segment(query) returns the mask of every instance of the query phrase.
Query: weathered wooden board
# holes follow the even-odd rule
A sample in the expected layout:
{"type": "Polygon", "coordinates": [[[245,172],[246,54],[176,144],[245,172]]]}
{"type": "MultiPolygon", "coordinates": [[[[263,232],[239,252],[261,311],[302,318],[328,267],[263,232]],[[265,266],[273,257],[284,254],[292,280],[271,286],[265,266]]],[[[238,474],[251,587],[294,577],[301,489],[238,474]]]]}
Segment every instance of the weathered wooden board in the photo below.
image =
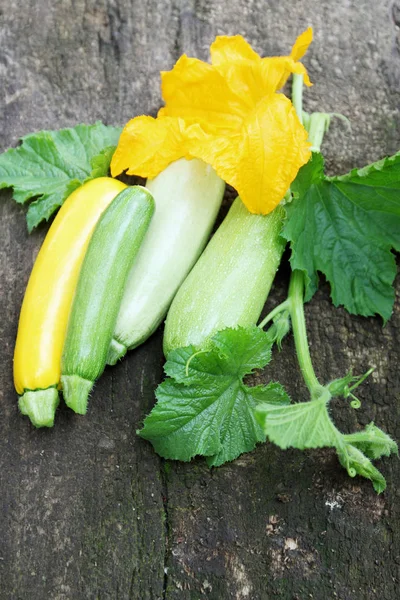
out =
{"type": "MultiPolygon", "coordinates": [[[[33,261],[47,228],[27,236],[23,209],[9,201],[10,193],[1,192],[0,455],[0,600],[163,600],[291,599],[396,600],[400,581],[400,471],[397,459],[384,460],[379,465],[388,480],[388,491],[377,497],[368,481],[349,479],[331,451],[283,452],[268,444],[228,465],[210,471],[200,459],[188,465],[161,461],[134,432],[154,401],[153,390],[162,377],[161,331],[114,369],[108,369],[96,388],[89,415],[82,419],[61,408],[53,431],[36,431],[18,412],[12,382],[12,355],[20,304],[33,261]]],[[[351,118],[352,131],[338,123],[325,144],[329,170],[339,172],[397,151],[400,140],[400,5],[398,1],[249,0],[0,0],[0,151],[16,143],[21,135],[44,128],[56,128],[98,120],[117,125],[140,113],[154,114],[160,105],[158,70],[170,68],[182,52],[206,59],[209,45],[216,34],[242,33],[261,54],[286,53],[300,31],[313,24],[316,39],[305,60],[315,85],[306,95],[306,108],[340,112],[351,118]]],[[[331,306],[328,287],[324,285],[306,309],[312,353],[317,373],[325,382],[351,369],[360,374],[373,364],[377,370],[362,389],[363,407],[356,412],[337,402],[333,412],[341,428],[353,428],[373,420],[400,441],[399,374],[400,307],[398,301],[393,318],[383,330],[379,320],[355,318],[331,306]]],[[[287,341],[262,379],[279,378],[294,398],[305,399],[305,391],[295,365],[293,344],[287,341]]],[[[285,297],[289,271],[284,263],[267,306],[285,297]]]]}

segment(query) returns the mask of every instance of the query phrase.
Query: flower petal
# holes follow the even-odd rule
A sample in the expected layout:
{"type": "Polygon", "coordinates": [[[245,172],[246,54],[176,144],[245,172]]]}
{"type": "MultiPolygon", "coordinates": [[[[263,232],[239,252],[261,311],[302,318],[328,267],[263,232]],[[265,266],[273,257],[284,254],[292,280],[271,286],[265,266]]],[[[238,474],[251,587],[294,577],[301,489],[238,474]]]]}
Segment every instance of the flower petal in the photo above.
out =
{"type": "Polygon", "coordinates": [[[234,94],[221,74],[212,66],[207,63],[183,55],[170,72],[161,72],[162,84],[162,95],[167,105],[158,112],[159,116],[181,117],[188,123],[199,123],[205,130],[226,129],[231,129],[239,126],[247,111],[238,97],[234,94]]]}
{"type": "Polygon", "coordinates": [[[118,145],[111,162],[111,175],[115,176],[126,170],[128,174],[152,178],[156,176],[172,162],[182,157],[191,158],[187,150],[188,140],[198,137],[203,138],[205,134],[198,125],[188,126],[182,119],[167,117],[155,119],[147,116],[141,116],[133,119],[127,123],[120,137],[118,145]]]}
{"type": "Polygon", "coordinates": [[[212,65],[183,55],[170,72],[162,72],[162,91],[166,106],[159,111],[159,116],[168,116],[181,117],[188,123],[199,123],[205,131],[215,133],[219,130],[231,131],[238,128],[250,110],[253,110],[262,98],[283,87],[291,73],[303,74],[306,85],[311,85],[305,67],[295,59],[303,55],[312,39],[312,30],[308,29],[296,39],[290,56],[261,58],[241,36],[218,36],[210,49],[212,65]]]}
{"type": "Polygon", "coordinates": [[[262,76],[264,80],[269,82],[271,92],[272,91],[278,91],[284,86],[291,73],[302,74],[304,78],[304,83],[308,86],[312,85],[310,81],[306,70],[302,63],[294,61],[291,57],[269,57],[263,59],[261,64],[262,76]]]}
{"type": "MultiPolygon", "coordinates": [[[[313,39],[313,29],[310,27],[299,35],[294,44],[291,51],[290,57],[286,57],[286,68],[277,86],[277,90],[283,87],[291,73],[303,75],[305,85],[310,86],[312,85],[305,67],[298,61],[303,57],[307,50],[313,39]]],[[[280,59],[278,58],[271,58],[272,61],[280,59]]]]}
{"type": "Polygon", "coordinates": [[[225,79],[231,90],[242,102],[249,109],[253,109],[260,100],[267,95],[280,89],[284,86],[291,73],[303,74],[306,85],[311,85],[306,69],[297,59],[303,56],[312,40],[312,30],[310,27],[298,37],[292,49],[290,56],[261,58],[241,36],[218,36],[210,49],[212,63],[225,79]]]}
{"type": "Polygon", "coordinates": [[[311,27],[310,27],[299,35],[294,44],[292,48],[291,55],[290,55],[293,60],[296,61],[300,60],[305,54],[307,50],[313,39],[313,31],[311,27]]]}
{"type": "Polygon", "coordinates": [[[306,132],[298,120],[291,102],[284,95],[274,93],[282,87],[291,73],[303,73],[305,82],[309,84],[307,73],[303,65],[297,61],[303,55],[312,39],[312,29],[298,37],[289,56],[261,59],[241,36],[217,38],[211,48],[212,65],[182,55],[171,72],[162,72],[162,92],[167,105],[160,110],[157,120],[142,116],[130,121],[123,131],[111,165],[113,176],[127,169],[129,173],[153,178],[173,161],[183,157],[188,159],[197,157],[212,165],[219,175],[237,189],[250,212],[267,214],[279,203],[300,167],[309,159],[310,153],[306,132]]]}
{"type": "Polygon", "coordinates": [[[244,61],[244,60],[258,62],[260,61],[260,56],[255,52],[247,41],[240,35],[234,36],[217,36],[215,40],[210,47],[211,63],[215,66],[224,65],[235,62],[244,61]]]}
{"type": "Polygon", "coordinates": [[[262,101],[253,112],[249,114],[240,132],[232,135],[228,140],[227,136],[215,138],[213,144],[203,140],[193,139],[190,144],[190,153],[212,165],[220,177],[235,188],[249,211],[258,214],[267,214],[273,210],[282,199],[301,166],[310,159],[310,150],[306,132],[300,123],[291,102],[281,94],[272,94],[262,101]]]}
{"type": "Polygon", "coordinates": [[[240,159],[237,171],[235,187],[249,211],[254,213],[268,214],[279,204],[297,174],[300,167],[307,163],[311,155],[310,146],[307,140],[307,133],[301,124],[291,102],[283,94],[275,94],[270,98],[265,98],[248,118],[243,128],[240,159]]]}

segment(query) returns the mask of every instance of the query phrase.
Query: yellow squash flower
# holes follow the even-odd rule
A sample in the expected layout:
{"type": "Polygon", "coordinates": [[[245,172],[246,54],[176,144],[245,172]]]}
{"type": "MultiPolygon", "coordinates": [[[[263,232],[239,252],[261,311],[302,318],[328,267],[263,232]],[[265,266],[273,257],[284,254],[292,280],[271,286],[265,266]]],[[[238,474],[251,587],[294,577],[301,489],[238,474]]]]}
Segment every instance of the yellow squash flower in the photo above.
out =
{"type": "Polygon", "coordinates": [[[171,72],[162,72],[162,90],[165,106],[159,111],[157,119],[141,116],[133,119],[125,126],[111,164],[113,177],[125,170],[130,174],[153,178],[172,162],[180,158],[199,158],[213,166],[220,177],[235,188],[250,212],[260,214],[270,213],[282,199],[301,166],[309,160],[310,153],[307,133],[301,124],[289,99],[278,91],[286,82],[291,73],[303,74],[306,85],[311,85],[306,70],[298,60],[303,56],[312,40],[312,30],[308,29],[298,37],[289,56],[261,58],[241,36],[218,36],[210,48],[211,64],[182,55],[171,72]]]}

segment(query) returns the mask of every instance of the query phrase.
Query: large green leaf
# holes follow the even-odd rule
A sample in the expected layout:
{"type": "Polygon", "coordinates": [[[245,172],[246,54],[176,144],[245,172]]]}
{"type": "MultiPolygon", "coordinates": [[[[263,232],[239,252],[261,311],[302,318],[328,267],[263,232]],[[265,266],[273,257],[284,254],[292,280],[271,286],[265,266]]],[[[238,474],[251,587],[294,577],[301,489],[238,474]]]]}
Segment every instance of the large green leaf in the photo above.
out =
{"type": "Polygon", "coordinates": [[[393,282],[396,272],[395,259],[391,249],[400,250],[400,153],[359,170],[355,169],[345,176],[326,178],[323,172],[323,157],[317,153],[300,171],[292,187],[295,197],[292,203],[286,205],[287,219],[282,234],[290,243],[292,252],[291,261],[292,270],[299,269],[305,272],[307,284],[306,299],[310,299],[318,286],[318,271],[324,273],[331,286],[332,299],[335,305],[342,305],[351,313],[366,316],[380,314],[385,321],[391,316],[394,298],[393,282]]]}
{"type": "Polygon", "coordinates": [[[85,182],[96,177],[107,175],[111,158],[120,135],[121,129],[97,123],[93,125],[77,125],[76,127],[57,131],[43,131],[24,136],[21,146],[7,151],[0,156],[0,188],[13,188],[13,197],[16,202],[23,203],[36,198],[30,205],[27,214],[29,232],[43,220],[48,220],[70,194],[75,189],[85,182]]]}
{"type": "Polygon", "coordinates": [[[254,408],[259,402],[288,403],[289,399],[280,385],[273,383],[267,386],[249,387],[243,383],[243,377],[255,368],[263,367],[270,360],[272,340],[270,336],[255,326],[250,328],[226,329],[217,333],[205,350],[198,353],[194,347],[181,348],[170,353],[164,370],[170,377],[156,389],[157,403],[150,414],[145,420],[143,429],[139,432],[142,437],[151,441],[156,451],[163,457],[187,461],[196,455],[207,456],[209,464],[216,466],[233,459],[242,453],[253,449],[257,442],[265,441],[265,436],[254,415],[254,408]]]}

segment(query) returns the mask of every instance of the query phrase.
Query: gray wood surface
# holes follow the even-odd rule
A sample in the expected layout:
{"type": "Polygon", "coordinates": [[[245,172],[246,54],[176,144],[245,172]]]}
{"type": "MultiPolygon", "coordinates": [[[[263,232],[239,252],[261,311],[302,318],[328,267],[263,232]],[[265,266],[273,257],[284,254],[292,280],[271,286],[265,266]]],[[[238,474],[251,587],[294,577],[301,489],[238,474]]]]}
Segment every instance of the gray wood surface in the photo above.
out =
{"type": "MultiPolygon", "coordinates": [[[[0,193],[1,306],[0,311],[0,600],[201,600],[338,599],[345,600],[397,600],[400,578],[400,468],[395,457],[379,464],[388,482],[387,492],[377,497],[368,481],[348,478],[331,451],[281,452],[269,443],[219,469],[209,470],[201,459],[186,465],[159,460],[149,444],[135,437],[135,430],[154,402],[153,390],[162,377],[161,331],[114,369],[108,369],[96,387],[89,413],[84,419],[61,407],[53,431],[34,430],[18,412],[12,381],[12,356],[20,305],[32,265],[47,227],[27,236],[23,209],[10,201],[10,193],[0,193]]],[[[209,45],[216,34],[243,34],[261,54],[287,53],[297,34],[311,23],[316,37],[305,61],[315,85],[306,95],[306,108],[341,112],[350,118],[353,131],[336,122],[324,147],[330,172],[340,172],[395,152],[400,146],[400,3],[377,0],[279,0],[0,0],[0,151],[16,144],[21,135],[45,128],[59,128],[98,119],[110,124],[120,124],[140,113],[155,114],[160,105],[159,70],[170,68],[182,52],[207,59],[209,45]]],[[[400,441],[399,377],[398,373],[400,314],[398,299],[393,318],[383,330],[378,319],[354,318],[331,305],[326,284],[306,308],[312,353],[318,376],[325,382],[352,369],[358,374],[375,365],[377,370],[359,392],[364,402],[359,412],[347,408],[344,402],[335,402],[334,413],[340,427],[351,430],[372,420],[400,441]]],[[[280,379],[295,399],[307,398],[295,363],[293,344],[289,340],[260,380],[280,379]]],[[[289,269],[284,262],[265,310],[285,297],[289,269]]]]}

